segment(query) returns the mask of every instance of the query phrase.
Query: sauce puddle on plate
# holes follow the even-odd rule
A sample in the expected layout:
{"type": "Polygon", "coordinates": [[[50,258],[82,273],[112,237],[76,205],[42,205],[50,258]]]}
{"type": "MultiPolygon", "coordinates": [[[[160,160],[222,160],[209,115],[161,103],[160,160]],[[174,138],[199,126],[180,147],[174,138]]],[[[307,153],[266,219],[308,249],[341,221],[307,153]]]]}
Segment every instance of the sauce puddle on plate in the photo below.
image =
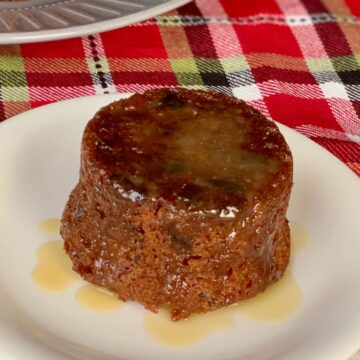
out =
{"type": "Polygon", "coordinates": [[[309,234],[305,228],[299,224],[293,221],[290,221],[289,223],[291,238],[291,252],[293,255],[300,251],[304,250],[309,244],[310,240],[310,238],[309,234]]]}
{"type": "Polygon", "coordinates": [[[281,279],[272,285],[263,292],[250,299],[242,301],[232,307],[246,317],[259,322],[267,323],[276,322],[287,319],[289,317],[297,311],[301,305],[303,296],[301,290],[293,277],[290,270],[287,270],[281,279]]]}
{"type": "Polygon", "coordinates": [[[148,312],[145,316],[144,323],[145,329],[147,333],[160,342],[166,345],[175,347],[184,346],[196,343],[205,338],[216,330],[229,330],[233,328],[235,321],[232,309],[229,307],[202,314],[196,314],[192,315],[187,319],[175,322],[171,320],[168,311],[162,310],[157,314],[148,312]]]}
{"type": "MultiPolygon", "coordinates": [[[[35,284],[44,291],[52,293],[60,293],[64,292],[75,283],[81,281],[80,277],[72,268],[72,263],[69,257],[65,252],[63,245],[63,240],[53,240],[45,243],[38,248],[37,253],[37,264],[31,274],[31,276],[35,284]]],[[[123,303],[112,292],[102,288],[89,284],[78,288],[75,294],[75,298],[78,304],[83,307],[98,312],[111,311],[120,307],[123,303]]],[[[43,234],[50,235],[59,235],[60,231],[60,221],[56,219],[49,219],[41,222],[38,227],[43,234]]]]}
{"type": "Polygon", "coordinates": [[[60,228],[61,224],[59,220],[57,219],[48,219],[43,221],[37,226],[42,233],[50,235],[59,235],[60,233],[60,228]]]}
{"type": "MultiPolygon", "coordinates": [[[[146,332],[156,340],[168,346],[177,347],[190,345],[200,341],[215,331],[224,331],[232,329],[235,324],[235,315],[240,314],[250,319],[265,323],[272,323],[287,319],[299,309],[302,302],[303,295],[291,273],[289,268],[282,278],[263,292],[255,297],[221,309],[203,314],[195,314],[184,320],[176,322],[171,321],[169,314],[166,310],[161,310],[157,315],[149,312],[145,315],[144,324],[146,332]]],[[[46,243],[39,247],[37,254],[38,262],[32,274],[33,280],[40,288],[49,292],[64,292],[75,282],[80,280],[80,276],[73,271],[71,261],[64,251],[62,240],[54,240],[46,243]]],[[[75,298],[78,304],[85,308],[99,312],[112,311],[121,307],[123,303],[112,293],[105,289],[90,284],[81,287],[76,291],[75,298]]],[[[309,236],[303,226],[290,221],[292,256],[306,247],[309,242],[309,236]]],[[[55,219],[49,219],[39,224],[40,231],[49,235],[59,234],[60,222],[55,219]]]]}
{"type": "Polygon", "coordinates": [[[54,240],[45,243],[38,248],[37,253],[37,263],[31,275],[33,280],[37,286],[48,292],[60,293],[66,290],[76,281],[81,278],[72,270],[72,262],[63,249],[63,241],[59,240],[54,240]]]}
{"type": "Polygon", "coordinates": [[[111,311],[119,308],[122,304],[115,294],[106,289],[90,284],[81,287],[76,291],[75,298],[78,304],[85,308],[98,312],[102,312],[111,311]]]}

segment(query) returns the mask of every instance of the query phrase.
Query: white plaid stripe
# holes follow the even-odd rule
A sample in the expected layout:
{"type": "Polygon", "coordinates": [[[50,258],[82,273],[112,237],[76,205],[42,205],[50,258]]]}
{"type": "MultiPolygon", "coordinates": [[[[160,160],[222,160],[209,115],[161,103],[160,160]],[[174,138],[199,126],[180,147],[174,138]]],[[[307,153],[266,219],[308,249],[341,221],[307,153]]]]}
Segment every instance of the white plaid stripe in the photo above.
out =
{"type": "MultiPolygon", "coordinates": [[[[259,87],[256,83],[245,56],[243,59],[244,64],[249,70],[230,73],[224,72],[234,95],[246,101],[256,101],[256,108],[266,116],[268,116],[269,112],[265,103],[263,100],[263,95],[259,87]]],[[[233,24],[215,23],[209,23],[208,26],[213,42],[216,51],[219,58],[242,56],[244,53],[238,38],[232,25],[233,24]]],[[[204,17],[210,14],[226,14],[219,0],[217,0],[204,0],[199,0],[197,4],[204,17]]]]}
{"type": "Polygon", "coordinates": [[[95,37],[93,42],[96,44],[96,50],[99,61],[95,61],[92,53],[93,47],[91,47],[91,41],[88,36],[84,36],[82,39],[83,46],[88,65],[89,70],[92,78],[95,91],[96,94],[112,93],[116,92],[106,56],[104,50],[101,38],[101,35],[96,34],[91,36],[95,37]],[[105,79],[107,87],[105,88],[101,86],[101,82],[100,80],[102,76],[105,79]],[[102,68],[96,68],[96,65],[100,65],[102,68]],[[104,74],[100,77],[99,72],[104,74]]]}
{"type": "Polygon", "coordinates": [[[309,137],[325,137],[331,139],[339,140],[344,141],[348,141],[348,138],[352,135],[348,134],[345,134],[344,132],[332,129],[324,128],[319,126],[311,125],[302,125],[296,127],[296,130],[309,137]]]}
{"type": "MultiPolygon", "coordinates": [[[[291,27],[291,30],[296,38],[305,59],[324,57],[329,57],[313,25],[306,25],[308,26],[291,27]]],[[[333,114],[340,126],[344,129],[345,133],[356,135],[359,130],[356,123],[357,115],[352,105],[349,101],[341,101],[341,105],[346,108],[338,108],[339,104],[340,104],[339,99],[328,98],[329,93],[328,86],[323,84],[324,85],[318,87],[326,99],[333,114]]],[[[330,65],[334,75],[334,79],[338,84],[337,89],[340,99],[346,91],[345,87],[336,73],[334,68],[330,60],[330,65]]],[[[287,0],[276,0],[279,6],[286,15],[291,15],[289,5],[287,0]]],[[[307,14],[307,10],[299,0],[291,0],[298,12],[301,12],[303,15],[307,14]]]]}

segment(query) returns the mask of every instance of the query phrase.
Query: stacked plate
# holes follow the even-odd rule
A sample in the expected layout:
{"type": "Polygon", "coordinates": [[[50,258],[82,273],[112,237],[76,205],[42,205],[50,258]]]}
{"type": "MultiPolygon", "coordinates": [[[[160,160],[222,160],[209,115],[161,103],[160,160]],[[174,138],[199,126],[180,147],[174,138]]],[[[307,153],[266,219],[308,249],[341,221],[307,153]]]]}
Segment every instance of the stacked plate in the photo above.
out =
{"type": "Polygon", "coordinates": [[[152,17],[175,8],[190,1],[188,0],[28,0],[17,2],[0,2],[0,44],[35,42],[67,38],[105,31],[124,26],[152,17]]]}

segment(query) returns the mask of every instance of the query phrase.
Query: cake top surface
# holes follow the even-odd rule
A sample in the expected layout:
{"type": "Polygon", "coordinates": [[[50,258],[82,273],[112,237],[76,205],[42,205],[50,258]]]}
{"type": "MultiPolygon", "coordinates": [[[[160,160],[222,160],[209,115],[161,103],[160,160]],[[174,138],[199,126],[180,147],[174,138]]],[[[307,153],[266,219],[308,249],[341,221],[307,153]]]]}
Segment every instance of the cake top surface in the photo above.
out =
{"type": "Polygon", "coordinates": [[[236,209],[250,197],[270,189],[275,189],[287,176],[291,178],[292,160],[290,150],[275,124],[241,101],[222,94],[180,89],[162,89],[148,91],[143,94],[136,94],[127,99],[118,101],[101,109],[89,123],[85,131],[83,141],[83,157],[106,177],[116,191],[133,201],[162,198],[187,207],[206,210],[217,209],[226,209],[231,216],[232,208],[236,209]]]}

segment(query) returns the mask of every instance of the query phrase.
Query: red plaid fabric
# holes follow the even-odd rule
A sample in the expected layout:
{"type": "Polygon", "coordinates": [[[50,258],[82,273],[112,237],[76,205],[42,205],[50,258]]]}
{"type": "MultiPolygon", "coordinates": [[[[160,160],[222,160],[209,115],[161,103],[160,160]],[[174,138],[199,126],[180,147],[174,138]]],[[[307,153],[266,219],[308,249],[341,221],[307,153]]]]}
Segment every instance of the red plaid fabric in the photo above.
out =
{"type": "Polygon", "coordinates": [[[254,0],[246,2],[230,0],[197,0],[172,12],[138,24],[110,32],[70,40],[18,46],[0,46],[0,122],[22,111],[51,102],[79,96],[108,93],[141,91],[150,88],[168,86],[181,86],[193,88],[203,88],[235,94],[260,110],[267,116],[291,127],[311,138],[334,154],[360,176],[360,29],[359,25],[360,2],[355,0],[254,0]]]}
{"type": "MultiPolygon", "coordinates": [[[[174,11],[144,22],[110,32],[62,41],[16,46],[0,46],[0,122],[26,110],[52,102],[87,95],[141,91],[146,89],[167,86],[179,86],[215,90],[239,96],[269,117],[295,129],[329,150],[360,176],[360,0],[255,0],[247,1],[225,0],[197,0],[174,11]]],[[[360,359],[360,352],[350,359],[360,359]]]]}

